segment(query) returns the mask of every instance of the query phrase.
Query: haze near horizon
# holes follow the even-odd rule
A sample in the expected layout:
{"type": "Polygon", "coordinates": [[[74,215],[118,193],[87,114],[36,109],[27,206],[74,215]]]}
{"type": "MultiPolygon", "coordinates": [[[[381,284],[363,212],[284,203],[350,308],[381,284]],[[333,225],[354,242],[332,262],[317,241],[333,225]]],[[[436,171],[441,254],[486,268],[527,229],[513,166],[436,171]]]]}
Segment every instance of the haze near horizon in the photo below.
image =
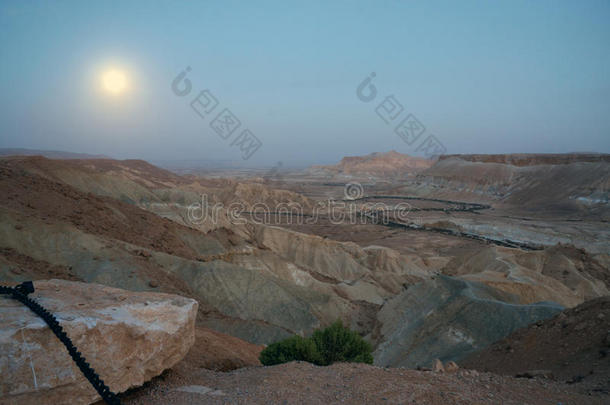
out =
{"type": "Polygon", "coordinates": [[[444,153],[517,153],[610,152],[610,55],[607,51],[610,37],[610,3],[601,1],[582,3],[560,1],[483,3],[473,2],[312,2],[293,4],[266,2],[258,5],[215,1],[195,4],[106,2],[102,4],[67,2],[55,4],[8,1],[0,4],[0,56],[4,62],[0,68],[0,147],[63,150],[125,158],[238,162],[252,166],[271,165],[280,160],[287,166],[333,163],[345,156],[393,150],[412,155],[427,155],[421,142],[433,135],[444,153]],[[418,125],[416,133],[402,132],[397,128],[407,118],[418,125]],[[360,90],[374,89],[376,97],[370,101],[358,89],[368,77],[373,79],[360,90]],[[174,83],[182,71],[191,86],[187,94],[184,80],[174,83]],[[254,139],[258,147],[245,151],[244,141],[254,139]],[[227,118],[239,126],[221,127],[227,118]]]}

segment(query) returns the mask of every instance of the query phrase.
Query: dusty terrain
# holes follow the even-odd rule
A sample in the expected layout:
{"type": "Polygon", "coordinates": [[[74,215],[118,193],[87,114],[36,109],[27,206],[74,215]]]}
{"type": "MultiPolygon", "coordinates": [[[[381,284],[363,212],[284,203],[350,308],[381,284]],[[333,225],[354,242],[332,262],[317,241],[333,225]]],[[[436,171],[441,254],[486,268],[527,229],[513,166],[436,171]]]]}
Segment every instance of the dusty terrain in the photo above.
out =
{"type": "Polygon", "coordinates": [[[122,400],[126,404],[172,404],[179,405],[196,403],[217,404],[235,403],[240,404],[309,404],[330,403],[429,404],[433,405],[456,404],[602,404],[607,403],[607,398],[579,394],[569,391],[569,387],[549,381],[520,379],[467,370],[461,370],[453,374],[445,374],[396,368],[382,368],[359,364],[341,363],[326,367],[320,367],[301,362],[295,362],[271,367],[246,368],[224,374],[203,369],[193,369],[182,363],[151,384],[130,394],[124,395],[122,400]]]}
{"type": "MultiPolygon", "coordinates": [[[[437,378],[448,401],[482,401],[489,394],[517,403],[528,397],[534,404],[545,395],[561,395],[562,390],[588,392],[588,377],[568,385],[489,376],[506,390],[480,390],[479,377],[434,375],[424,372],[342,365],[322,371],[303,364],[253,369],[227,374],[212,373],[255,365],[262,346],[293,334],[305,335],[340,318],[374,345],[376,366],[428,366],[433,359],[461,361],[528,325],[544,322],[562,311],[610,294],[610,231],[607,226],[610,165],[604,155],[450,156],[435,162],[413,159],[393,152],[346,159],[336,166],[303,170],[223,177],[220,171],[212,177],[176,174],[138,160],[85,159],[53,160],[40,157],[11,157],[0,159],[0,280],[9,284],[31,279],[59,278],[97,283],[134,290],[176,293],[199,301],[196,342],[185,362],[167,374],[167,383],[161,379],[128,398],[140,402],[192,398],[237,401],[234,378],[252,381],[268,372],[269,384],[249,389],[252,401],[296,399],[301,391],[273,393],[273,385],[293,381],[279,370],[287,366],[291,372],[316,382],[323,371],[336,381],[349,375],[365,384],[378,384],[376,372],[413,384],[437,378]],[[221,388],[226,397],[170,391],[184,383],[221,388]],[[287,204],[298,204],[300,211],[258,219],[252,207],[267,206],[273,215],[287,204]],[[354,199],[346,194],[346,183],[356,183],[362,193],[354,199]],[[381,217],[364,210],[369,202],[385,206],[381,217]],[[399,215],[398,204],[409,204],[407,215],[399,215]],[[478,389],[464,391],[461,378],[478,389]],[[532,388],[529,396],[517,390],[520,385],[532,388]],[[336,213],[347,214],[341,222],[333,219],[336,213]],[[346,204],[332,213],[331,204],[346,204]],[[243,204],[236,212],[228,208],[233,204],[243,204]],[[194,219],[192,207],[200,210],[194,219]]],[[[346,383],[339,393],[310,391],[322,400],[361,399],[372,392],[346,383]]],[[[426,394],[439,401],[428,385],[387,395],[389,401],[416,400],[426,394]]],[[[585,373],[568,361],[565,373],[573,377],[585,373]]],[[[536,369],[553,369],[545,366],[545,356],[536,369]]],[[[562,344],[571,335],[555,336],[562,344]]]]}

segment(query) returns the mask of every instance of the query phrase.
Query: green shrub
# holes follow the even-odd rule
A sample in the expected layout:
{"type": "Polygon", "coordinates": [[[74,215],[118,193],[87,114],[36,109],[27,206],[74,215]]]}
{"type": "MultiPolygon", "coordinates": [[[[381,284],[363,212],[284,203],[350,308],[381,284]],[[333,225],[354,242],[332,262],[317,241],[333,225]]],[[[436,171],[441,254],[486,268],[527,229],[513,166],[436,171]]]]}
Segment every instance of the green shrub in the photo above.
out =
{"type": "Polygon", "coordinates": [[[371,345],[355,332],[343,326],[340,320],[323,330],[316,330],[310,338],[303,338],[299,336],[294,336],[270,345],[260,353],[260,362],[265,365],[274,365],[297,360],[310,362],[319,365],[329,365],[335,362],[359,362],[372,364],[373,360],[371,345]]]}
{"type": "Polygon", "coordinates": [[[265,365],[272,365],[284,363],[297,360],[319,364],[322,360],[315,344],[312,340],[295,335],[284,340],[271,344],[260,353],[260,362],[265,365]]]}
{"type": "Polygon", "coordinates": [[[324,361],[323,365],[329,365],[335,362],[359,362],[372,364],[373,358],[371,353],[372,349],[371,345],[367,342],[357,333],[343,326],[341,321],[337,321],[324,330],[316,330],[313,334],[312,338],[324,361]]]}

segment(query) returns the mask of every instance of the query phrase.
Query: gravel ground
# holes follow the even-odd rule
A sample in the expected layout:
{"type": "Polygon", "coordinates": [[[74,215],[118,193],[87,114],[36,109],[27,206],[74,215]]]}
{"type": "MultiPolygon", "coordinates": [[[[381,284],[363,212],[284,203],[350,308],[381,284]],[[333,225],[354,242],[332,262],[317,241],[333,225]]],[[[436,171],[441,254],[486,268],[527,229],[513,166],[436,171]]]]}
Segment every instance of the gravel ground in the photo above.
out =
{"type": "Polygon", "coordinates": [[[124,404],[289,404],[337,404],[341,403],[356,404],[360,403],[407,404],[529,404],[607,404],[607,397],[582,395],[570,390],[570,386],[537,379],[521,379],[470,370],[459,370],[453,373],[438,373],[397,368],[382,368],[361,364],[340,363],[327,367],[319,367],[305,362],[296,362],[270,367],[251,367],[224,373],[203,369],[196,369],[183,362],[172,370],[143,387],[132,391],[121,396],[124,404]]]}

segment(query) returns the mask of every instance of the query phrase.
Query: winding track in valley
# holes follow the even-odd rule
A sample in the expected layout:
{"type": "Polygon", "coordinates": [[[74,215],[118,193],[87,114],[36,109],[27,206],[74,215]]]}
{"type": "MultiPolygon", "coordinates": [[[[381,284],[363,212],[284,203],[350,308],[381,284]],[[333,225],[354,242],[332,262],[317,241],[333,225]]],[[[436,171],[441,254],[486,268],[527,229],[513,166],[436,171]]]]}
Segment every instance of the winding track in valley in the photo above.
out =
{"type": "MultiPolygon", "coordinates": [[[[427,226],[414,223],[407,223],[386,218],[380,221],[377,213],[371,211],[360,213],[372,219],[376,223],[396,228],[400,228],[412,230],[434,232],[454,236],[472,239],[505,247],[517,248],[524,250],[542,250],[543,246],[505,239],[490,238],[482,235],[434,226],[427,226]]],[[[407,196],[385,195],[376,195],[374,196],[366,196],[356,200],[359,201],[370,199],[386,199],[409,200],[423,201],[441,203],[452,205],[452,207],[446,208],[420,208],[414,207],[411,211],[441,211],[446,213],[455,212],[463,212],[478,213],[478,211],[484,210],[492,208],[491,205],[438,199],[407,196]]]]}
{"type": "MultiPolygon", "coordinates": [[[[369,219],[373,224],[382,225],[394,228],[400,228],[410,230],[434,232],[452,236],[471,239],[500,246],[520,249],[525,250],[542,250],[544,246],[505,239],[497,239],[477,234],[434,226],[420,225],[412,222],[408,223],[391,219],[387,216],[379,218],[379,212],[388,213],[392,213],[393,210],[376,211],[368,210],[362,210],[355,213],[360,216],[369,219]]],[[[444,208],[437,207],[429,208],[424,208],[412,207],[410,211],[432,211],[449,213],[454,212],[466,212],[478,214],[482,210],[486,210],[492,208],[490,205],[457,201],[438,199],[408,196],[390,195],[376,195],[372,196],[364,196],[353,200],[347,199],[342,201],[361,202],[368,200],[377,200],[388,199],[412,201],[422,201],[440,203],[450,205],[450,207],[444,208]]],[[[331,219],[326,215],[322,215],[318,214],[314,215],[302,213],[276,211],[272,212],[266,212],[265,215],[293,216],[301,218],[308,218],[331,219]]],[[[255,215],[259,215],[262,213],[252,212],[242,212],[244,214],[255,215]]]]}

